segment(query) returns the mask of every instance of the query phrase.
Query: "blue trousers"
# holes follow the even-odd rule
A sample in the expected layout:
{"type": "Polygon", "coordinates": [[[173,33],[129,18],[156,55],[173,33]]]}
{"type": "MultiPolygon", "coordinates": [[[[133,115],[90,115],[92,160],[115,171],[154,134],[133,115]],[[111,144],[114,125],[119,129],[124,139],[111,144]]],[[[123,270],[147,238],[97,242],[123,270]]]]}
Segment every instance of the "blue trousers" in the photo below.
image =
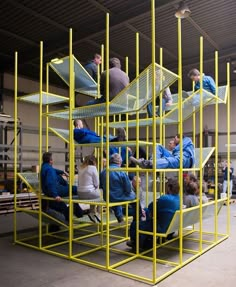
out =
{"type": "Polygon", "coordinates": [[[93,100],[88,101],[86,105],[94,105],[99,104],[107,102],[106,101],[105,97],[101,97],[93,100]]]}
{"type": "MultiPolygon", "coordinates": [[[[175,155],[175,156],[169,151],[167,149],[160,145],[157,145],[156,150],[156,156],[157,160],[156,164],[156,168],[160,169],[171,168],[179,168],[180,164],[180,159],[179,155],[175,155]]],[[[191,158],[187,157],[184,154],[183,157],[183,167],[185,168],[189,168],[192,166],[192,162],[191,158]]]]}
{"type": "MultiPolygon", "coordinates": [[[[150,102],[147,106],[147,112],[149,117],[152,117],[153,116],[152,109],[152,102],[150,102]]],[[[162,98],[162,112],[164,112],[166,108],[166,99],[164,98],[162,98]]],[[[158,106],[157,115],[160,116],[160,110],[158,106]]]]}
{"type": "MultiPolygon", "coordinates": [[[[118,218],[123,217],[123,216],[125,212],[125,211],[122,206],[116,206],[112,207],[112,208],[115,214],[116,218],[118,218]]],[[[136,203],[132,203],[128,205],[130,206],[128,209],[128,214],[129,216],[133,216],[133,221],[137,220],[136,219],[136,203]]],[[[142,214],[142,212],[140,204],[139,205],[139,218],[141,218],[142,214]]]]}

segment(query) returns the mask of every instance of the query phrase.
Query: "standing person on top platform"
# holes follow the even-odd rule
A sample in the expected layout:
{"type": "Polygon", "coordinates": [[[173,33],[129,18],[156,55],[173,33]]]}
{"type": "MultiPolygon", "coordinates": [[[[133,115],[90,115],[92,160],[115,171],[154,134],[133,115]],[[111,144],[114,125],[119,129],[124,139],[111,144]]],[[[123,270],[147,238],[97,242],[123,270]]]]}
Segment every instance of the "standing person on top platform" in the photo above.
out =
{"type": "MultiPolygon", "coordinates": [[[[158,169],[175,168],[179,168],[180,166],[180,140],[179,135],[176,135],[175,140],[176,147],[173,149],[172,153],[161,145],[157,145],[156,148],[156,168],[158,169]]],[[[194,150],[194,146],[192,140],[188,137],[183,137],[183,168],[190,168],[193,166],[195,159],[194,150]]],[[[141,159],[137,159],[131,156],[130,159],[132,161],[138,165],[143,168],[152,168],[153,166],[153,160],[151,156],[150,160],[141,159]]]]}
{"type": "MultiPolygon", "coordinates": [[[[121,64],[119,59],[117,58],[111,58],[109,61],[109,67],[110,65],[109,74],[109,102],[126,87],[129,83],[129,78],[127,74],[123,71],[121,69],[121,64]]],[[[97,99],[89,101],[86,105],[93,105],[106,102],[106,71],[104,71],[101,75],[100,85],[100,89],[101,97],[97,99]]]]}
{"type": "MultiPolygon", "coordinates": [[[[69,208],[66,203],[62,201],[62,197],[69,197],[69,186],[67,181],[62,178],[62,175],[69,175],[65,172],[54,168],[53,165],[52,153],[46,151],[43,155],[43,161],[41,169],[41,177],[42,191],[46,196],[54,198],[55,200],[44,201],[44,203],[47,203],[49,208],[53,209],[63,214],[66,220],[69,221],[69,208]]],[[[83,217],[83,211],[78,204],[74,204],[74,214],[78,217],[83,217]]],[[[72,194],[77,196],[77,187],[72,185],[72,194]]]]}
{"type": "MultiPolygon", "coordinates": [[[[207,75],[203,74],[202,78],[203,84],[203,89],[215,95],[215,89],[216,91],[215,83],[212,77],[207,75]]],[[[200,89],[200,72],[196,68],[189,70],[188,76],[191,80],[195,82],[195,85],[194,90],[196,91],[200,89]]]]}
{"type": "MultiPolygon", "coordinates": [[[[102,138],[93,131],[90,130],[83,127],[83,123],[82,120],[76,119],[74,121],[74,140],[79,143],[81,144],[92,143],[100,143],[102,140],[102,138]]],[[[109,141],[111,142],[126,141],[126,133],[124,129],[122,128],[118,128],[117,131],[117,136],[114,136],[110,135],[109,137],[109,141]]],[[[104,136],[103,139],[104,142],[106,142],[106,136],[104,136]]]]}
{"type": "Polygon", "coordinates": [[[97,66],[102,63],[102,58],[100,54],[96,53],[97,54],[94,54],[93,60],[89,61],[84,67],[85,69],[96,82],[97,82],[97,76],[98,70],[97,66]]]}

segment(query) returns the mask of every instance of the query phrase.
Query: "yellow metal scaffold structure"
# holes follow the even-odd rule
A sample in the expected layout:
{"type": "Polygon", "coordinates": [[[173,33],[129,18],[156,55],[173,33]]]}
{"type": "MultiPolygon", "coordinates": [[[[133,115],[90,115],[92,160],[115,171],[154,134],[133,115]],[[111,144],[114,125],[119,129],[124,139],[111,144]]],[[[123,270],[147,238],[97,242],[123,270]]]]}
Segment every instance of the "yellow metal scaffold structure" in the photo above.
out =
{"type": "MultiPolygon", "coordinates": [[[[216,191],[214,201],[202,204],[203,169],[209,158],[215,153],[215,183],[217,187],[218,165],[218,120],[219,114],[218,107],[220,103],[227,105],[227,125],[228,163],[230,159],[230,67],[227,63],[227,86],[218,87],[218,53],[215,51],[215,70],[216,94],[214,95],[204,90],[202,82],[203,70],[203,37],[200,38],[200,68],[201,80],[200,90],[189,92],[189,98],[182,99],[182,60],[181,19],[178,19],[178,74],[174,74],[163,67],[162,48],[160,52],[160,65],[156,64],[155,37],[155,0],[151,0],[152,36],[152,63],[139,75],[139,38],[136,34],[136,77],[134,81],[110,102],[109,97],[109,14],[106,15],[106,34],[105,57],[103,45],[101,50],[102,57],[105,61],[106,79],[106,103],[79,108],[75,108],[75,91],[83,92],[95,97],[99,97],[99,83],[94,82],[74,56],[72,49],[72,29],[69,34],[69,56],[46,63],[46,91],[43,91],[43,42],[40,43],[40,71],[39,92],[21,97],[17,95],[18,59],[17,51],[15,55],[15,139],[17,133],[18,101],[26,101],[39,105],[39,163],[41,167],[43,151],[47,151],[49,143],[49,131],[53,132],[69,145],[69,164],[70,176],[69,181],[70,189],[68,198],[63,198],[63,202],[69,203],[70,211],[69,223],[54,214],[49,214],[42,210],[41,199],[54,200],[42,194],[38,175],[33,173],[18,173],[17,165],[18,151],[17,140],[14,148],[15,195],[17,191],[17,178],[23,180],[31,190],[37,192],[39,199],[39,210],[29,210],[18,207],[15,196],[14,231],[14,242],[19,244],[107,271],[151,284],[157,283],[227,238],[228,239],[230,228],[229,185],[227,201],[227,216],[224,220],[226,231],[219,230],[218,223],[218,218],[225,199],[219,199],[216,191]],[[100,171],[103,167],[103,150],[105,146],[108,159],[109,151],[111,146],[125,146],[128,160],[127,147],[136,147],[137,153],[140,145],[146,146],[147,155],[152,149],[153,157],[153,169],[145,169],[124,167],[118,170],[137,173],[145,172],[147,184],[151,174],[153,179],[153,191],[148,190],[148,183],[146,190],[146,200],[147,204],[151,201],[156,202],[158,195],[155,179],[158,171],[161,179],[161,194],[165,193],[164,185],[165,177],[170,172],[174,172],[178,175],[180,186],[180,203],[183,200],[183,172],[195,172],[199,174],[200,184],[200,205],[186,209],[180,204],[180,210],[176,212],[166,233],[162,234],[157,232],[156,216],[157,212],[156,204],[153,205],[153,232],[147,232],[139,230],[139,219],[136,224],[137,242],[135,253],[128,250],[124,243],[129,239],[128,229],[129,227],[128,206],[130,202],[114,203],[109,202],[109,175],[110,169],[107,165],[106,182],[106,202],[101,199],[97,201],[81,200],[72,196],[72,186],[74,182],[75,148],[82,145],[75,143],[73,136],[73,121],[77,118],[95,118],[95,130],[103,138],[104,122],[106,129],[106,138],[109,138],[110,128],[125,127],[127,132],[127,141],[114,143],[108,141],[95,144],[82,144],[94,148],[99,161],[100,171]],[[165,144],[165,137],[168,126],[176,125],[181,139],[183,135],[183,122],[193,117],[193,141],[196,147],[195,152],[196,162],[194,167],[187,169],[183,167],[183,146],[180,140],[180,168],[174,169],[156,169],[156,144],[165,144]],[[215,105],[215,147],[203,148],[203,109],[208,105],[215,105]],[[75,219],[73,215],[73,203],[83,203],[102,206],[101,224],[94,224],[84,219],[75,219]],[[173,84],[178,79],[178,95],[174,96],[174,103],[171,111],[165,114],[162,113],[162,105],[160,105],[160,117],[157,117],[155,104],[157,93],[162,103],[162,91],[173,84]],[[38,219],[38,233],[23,236],[17,232],[17,211],[26,212],[38,219]],[[56,72],[69,86],[69,98],[49,93],[49,68],[56,72]],[[110,207],[123,204],[126,208],[126,218],[124,224],[117,224],[109,210],[110,207]],[[139,234],[147,234],[153,237],[153,249],[143,251],[139,250],[139,234]],[[50,118],[67,121],[68,125],[67,130],[58,129],[50,126],[50,118]],[[153,107],[153,118],[140,117],[145,106],[152,101],[153,107]],[[69,108],[57,111],[50,111],[50,104],[68,102],[69,108]],[[199,114],[199,124],[200,143],[198,148],[195,141],[197,121],[196,114],[199,114]],[[46,117],[46,150],[43,150],[43,117],[46,117]],[[52,222],[61,226],[61,230],[57,232],[49,232],[48,225],[52,222]],[[146,140],[140,140],[140,127],[146,127],[146,140]],[[134,127],[136,132],[136,140],[129,140],[129,131],[134,127]],[[212,231],[205,227],[205,219],[212,220],[212,231]],[[177,236],[170,240],[164,240],[171,232],[177,232],[177,236]],[[87,87],[80,84],[81,77],[87,83],[87,87]],[[193,100],[199,96],[198,104],[193,105],[193,100]],[[121,120],[121,114],[126,114],[125,122],[121,120]],[[114,121],[110,122],[111,115],[115,116],[114,121]],[[136,119],[129,120],[131,113],[136,119]],[[119,115],[120,120],[116,121],[115,115],[119,115]],[[159,137],[156,136],[159,127],[159,137]]],[[[136,203],[138,213],[139,193],[138,189],[136,203]]],[[[126,58],[126,71],[128,74],[128,58],[126,58]]],[[[105,70],[103,61],[101,71],[105,70]]]]}

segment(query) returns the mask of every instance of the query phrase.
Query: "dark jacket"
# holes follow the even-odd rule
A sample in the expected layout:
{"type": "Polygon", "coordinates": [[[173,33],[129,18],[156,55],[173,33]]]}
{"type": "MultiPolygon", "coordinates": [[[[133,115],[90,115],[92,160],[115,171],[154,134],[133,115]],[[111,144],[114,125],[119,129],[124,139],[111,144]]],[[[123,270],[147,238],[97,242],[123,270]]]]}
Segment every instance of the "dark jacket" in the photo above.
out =
{"type": "Polygon", "coordinates": [[[98,69],[96,64],[95,64],[93,60],[91,61],[89,61],[84,67],[85,69],[96,82],[97,82],[97,73],[98,69]]]}
{"type": "MultiPolygon", "coordinates": [[[[62,178],[63,171],[54,168],[48,163],[43,163],[41,169],[41,180],[42,190],[45,195],[49,197],[53,197],[56,198],[57,196],[64,197],[68,196],[69,194],[69,186],[67,182],[62,178]]],[[[72,193],[75,194],[77,193],[77,189],[75,185],[72,188],[72,193]]]]}

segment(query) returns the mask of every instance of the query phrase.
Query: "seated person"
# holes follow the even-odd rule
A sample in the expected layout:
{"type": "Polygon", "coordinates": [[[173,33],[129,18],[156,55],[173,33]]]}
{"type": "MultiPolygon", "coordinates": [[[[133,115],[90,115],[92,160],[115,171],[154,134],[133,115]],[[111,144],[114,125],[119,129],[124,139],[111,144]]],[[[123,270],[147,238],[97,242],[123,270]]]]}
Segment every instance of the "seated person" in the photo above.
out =
{"type": "MultiPolygon", "coordinates": [[[[180,140],[179,135],[176,135],[175,140],[175,145],[176,145],[172,152],[172,153],[161,145],[157,145],[156,148],[156,168],[158,169],[173,168],[179,168],[180,166],[180,140]]],[[[183,140],[183,168],[191,168],[193,165],[195,160],[194,159],[194,146],[192,140],[188,137],[184,137],[183,140]]],[[[153,162],[152,158],[149,160],[141,159],[137,159],[131,156],[130,159],[132,161],[138,165],[143,168],[152,168],[153,166],[153,162]]]]}
{"type": "MultiPolygon", "coordinates": [[[[208,202],[208,199],[206,195],[207,191],[207,184],[203,179],[202,186],[202,204],[204,204],[208,202]]],[[[197,183],[198,188],[196,194],[196,196],[198,197],[199,203],[200,201],[200,189],[199,180],[197,183]]]]}
{"type": "MultiPolygon", "coordinates": [[[[118,154],[113,154],[110,158],[110,163],[109,168],[110,166],[109,179],[109,201],[112,202],[122,202],[134,200],[136,196],[133,190],[132,191],[131,183],[126,172],[122,171],[118,171],[116,170],[112,171],[112,168],[117,168],[121,167],[122,161],[122,157],[118,154]]],[[[100,185],[103,190],[103,195],[105,202],[106,200],[106,169],[105,169],[101,172],[100,177],[100,185]]],[[[118,222],[122,222],[124,219],[123,217],[122,206],[115,206],[111,208],[113,209],[118,222]]],[[[134,203],[134,206],[136,206],[136,203],[134,203]]]]}
{"type": "MultiPolygon", "coordinates": [[[[99,189],[99,177],[97,169],[97,161],[94,155],[90,155],[85,157],[84,161],[81,166],[79,170],[78,177],[78,193],[79,199],[86,199],[90,200],[92,199],[96,200],[101,198],[101,192],[99,189]]],[[[88,214],[89,217],[91,221],[95,223],[97,222],[101,222],[99,212],[99,208],[95,205],[90,205],[90,210],[88,214]]]]}
{"type": "MultiPolygon", "coordinates": [[[[81,120],[77,119],[75,119],[74,122],[74,140],[79,143],[81,144],[90,143],[100,143],[102,140],[100,136],[95,133],[95,132],[90,130],[83,127],[83,123],[81,120]]],[[[126,139],[126,133],[124,129],[122,128],[118,128],[117,131],[117,136],[109,136],[109,140],[110,142],[125,141],[126,139]]],[[[104,136],[103,139],[104,142],[106,142],[106,136],[104,136]]]]}
{"type": "MultiPolygon", "coordinates": [[[[42,191],[45,195],[49,197],[53,197],[55,200],[44,201],[43,204],[46,208],[50,208],[56,210],[64,215],[66,221],[69,221],[69,208],[66,203],[62,201],[62,197],[69,197],[69,186],[67,182],[62,177],[63,174],[67,174],[66,172],[53,168],[53,164],[52,153],[46,151],[43,155],[43,161],[41,169],[41,179],[42,191]]],[[[78,204],[74,204],[74,214],[78,217],[83,217],[83,211],[78,204]]],[[[72,185],[72,194],[77,196],[77,187],[72,185]]]]}
{"type": "MultiPolygon", "coordinates": [[[[109,102],[126,87],[129,83],[129,78],[127,74],[123,71],[121,69],[121,64],[119,59],[117,58],[111,58],[109,61],[109,67],[110,65],[109,74],[109,102]]],[[[105,71],[101,74],[100,85],[100,92],[102,96],[98,99],[92,100],[87,103],[89,105],[93,105],[106,102],[106,71],[105,71]]]]}
{"type": "MultiPolygon", "coordinates": [[[[173,101],[172,98],[171,92],[169,88],[167,88],[163,91],[162,98],[162,113],[163,111],[163,114],[167,107],[171,106],[173,101]]],[[[152,108],[152,102],[150,102],[147,106],[147,112],[149,117],[152,117],[153,113],[152,108]]],[[[160,99],[159,95],[156,99],[156,105],[159,106],[160,106],[160,99]]],[[[158,106],[157,115],[158,116],[160,116],[160,109],[158,106]]]]}
{"type": "Polygon", "coordinates": [[[100,56],[97,52],[96,54],[94,54],[93,60],[90,61],[86,63],[86,65],[84,67],[85,69],[96,82],[97,82],[98,65],[101,64],[102,60],[101,54],[100,56]]]}
{"type": "MultiPolygon", "coordinates": [[[[160,233],[164,233],[166,232],[175,213],[180,207],[179,189],[179,185],[178,180],[173,179],[169,179],[167,185],[167,194],[163,195],[157,200],[156,205],[157,212],[156,216],[157,232],[160,233]]],[[[153,202],[151,202],[148,207],[147,213],[147,217],[146,221],[139,221],[139,230],[153,232],[153,202]]],[[[153,236],[144,234],[139,234],[139,245],[140,249],[147,249],[152,248],[153,244],[153,236]]],[[[136,245],[136,221],[132,221],[130,228],[130,238],[131,240],[127,242],[127,246],[134,248],[136,245]]]]}
{"type": "MultiPolygon", "coordinates": [[[[203,84],[203,89],[210,92],[214,95],[215,95],[215,89],[216,91],[215,83],[212,77],[208,76],[204,74],[203,74],[202,78],[203,84]]],[[[196,68],[189,70],[188,76],[191,80],[195,82],[195,85],[194,90],[196,91],[200,89],[200,72],[196,68]]]]}
{"type": "Polygon", "coordinates": [[[186,193],[186,190],[189,183],[193,182],[198,183],[198,180],[196,176],[192,173],[189,173],[185,174],[184,178],[184,182],[183,187],[184,193],[186,193]]]}
{"type": "MultiPolygon", "coordinates": [[[[215,83],[212,77],[208,76],[203,74],[202,79],[202,81],[203,89],[215,95],[216,88],[215,83]]],[[[190,70],[188,74],[188,76],[191,80],[195,82],[195,85],[194,90],[196,91],[200,89],[200,71],[195,68],[191,70],[190,70]]],[[[193,98],[192,100],[192,104],[195,106],[200,104],[200,94],[196,94],[193,98]]],[[[203,99],[208,96],[204,94],[203,95],[203,99]]]]}
{"type": "Polygon", "coordinates": [[[198,186],[199,185],[195,182],[189,182],[187,186],[183,198],[183,203],[186,207],[187,208],[193,207],[199,205],[199,200],[197,196],[198,186]]]}

